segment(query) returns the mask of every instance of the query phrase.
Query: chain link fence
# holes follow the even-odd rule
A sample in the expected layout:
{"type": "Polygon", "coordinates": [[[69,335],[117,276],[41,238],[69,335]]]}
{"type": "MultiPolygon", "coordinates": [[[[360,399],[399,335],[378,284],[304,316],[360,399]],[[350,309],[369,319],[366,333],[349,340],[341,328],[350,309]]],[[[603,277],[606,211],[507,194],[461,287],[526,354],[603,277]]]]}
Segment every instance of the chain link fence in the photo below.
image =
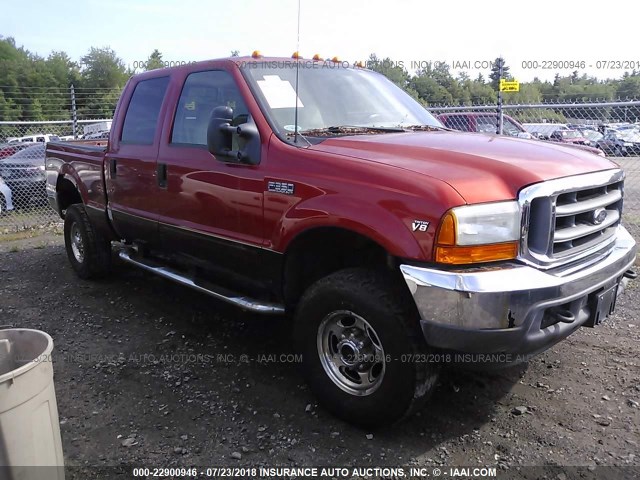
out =
{"type": "Polygon", "coordinates": [[[81,136],[88,137],[97,137],[105,134],[110,126],[110,120],[82,120],[75,122],[71,121],[33,122],[0,122],[0,236],[26,230],[46,228],[60,223],[60,218],[48,204],[45,187],[45,146],[48,141],[72,140],[81,136]],[[74,124],[76,131],[74,135],[74,124]]]}
{"type": "Polygon", "coordinates": [[[532,104],[528,105],[502,105],[502,122],[497,105],[483,106],[433,106],[428,109],[440,119],[447,128],[468,132],[496,133],[502,123],[502,133],[508,136],[533,139],[545,142],[554,142],[580,149],[606,155],[621,166],[626,171],[624,212],[623,223],[636,239],[640,241],[640,101],[629,101],[625,102],[532,104]]]}
{"type": "MultiPolygon", "coordinates": [[[[640,101],[602,103],[502,105],[502,130],[504,135],[536,139],[543,142],[556,142],[582,149],[605,154],[624,168],[627,174],[625,198],[624,223],[636,239],[640,240],[640,101]]],[[[110,129],[111,120],[91,120],[41,122],[0,122],[0,236],[24,230],[42,228],[59,224],[60,219],[47,203],[45,189],[44,147],[47,141],[80,138],[104,138],[110,129]]],[[[446,127],[468,132],[495,133],[499,127],[500,115],[496,105],[479,106],[430,106],[429,110],[441,120],[446,127]]]]}

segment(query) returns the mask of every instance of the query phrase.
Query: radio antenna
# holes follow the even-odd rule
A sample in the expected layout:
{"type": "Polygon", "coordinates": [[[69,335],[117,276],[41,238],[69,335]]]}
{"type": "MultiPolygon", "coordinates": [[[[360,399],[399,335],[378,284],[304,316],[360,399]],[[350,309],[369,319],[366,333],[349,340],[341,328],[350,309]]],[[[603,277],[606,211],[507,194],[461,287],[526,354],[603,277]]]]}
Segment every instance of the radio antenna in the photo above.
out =
{"type": "Polygon", "coordinates": [[[295,96],[294,119],[294,143],[298,144],[297,143],[298,135],[298,109],[299,77],[299,55],[300,33],[300,20],[301,0],[298,0],[297,27],[296,62],[295,90],[295,96]]]}

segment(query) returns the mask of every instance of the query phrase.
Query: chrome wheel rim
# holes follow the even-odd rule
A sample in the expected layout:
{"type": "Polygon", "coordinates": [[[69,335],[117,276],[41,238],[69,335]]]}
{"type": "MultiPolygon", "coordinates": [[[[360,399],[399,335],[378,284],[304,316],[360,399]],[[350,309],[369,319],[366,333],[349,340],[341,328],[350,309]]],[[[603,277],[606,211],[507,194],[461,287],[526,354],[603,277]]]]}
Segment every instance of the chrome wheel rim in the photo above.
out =
{"type": "Polygon", "coordinates": [[[70,239],[71,247],[74,257],[78,263],[82,263],[84,260],[84,247],[81,233],[77,223],[73,223],[71,227],[70,234],[70,239]]]}
{"type": "Polygon", "coordinates": [[[386,368],[384,350],[377,334],[373,328],[364,318],[348,310],[341,310],[330,313],[323,319],[318,329],[317,340],[317,348],[321,363],[326,373],[336,386],[351,395],[360,396],[370,395],[378,389],[382,382],[386,368]]]}

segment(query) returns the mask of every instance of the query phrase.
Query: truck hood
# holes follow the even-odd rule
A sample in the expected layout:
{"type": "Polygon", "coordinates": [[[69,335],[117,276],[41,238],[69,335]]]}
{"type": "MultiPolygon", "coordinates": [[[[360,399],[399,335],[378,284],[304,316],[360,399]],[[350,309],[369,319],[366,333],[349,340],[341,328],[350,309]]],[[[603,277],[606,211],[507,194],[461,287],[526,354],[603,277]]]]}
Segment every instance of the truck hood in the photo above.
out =
{"type": "Polygon", "coordinates": [[[615,164],[604,158],[574,147],[545,142],[471,133],[440,131],[434,132],[383,133],[375,135],[367,135],[329,138],[309,148],[315,150],[393,166],[403,171],[397,174],[416,178],[415,174],[425,175],[448,183],[469,203],[489,202],[516,198],[519,190],[527,185],[556,178],[615,168],[615,164]]]}

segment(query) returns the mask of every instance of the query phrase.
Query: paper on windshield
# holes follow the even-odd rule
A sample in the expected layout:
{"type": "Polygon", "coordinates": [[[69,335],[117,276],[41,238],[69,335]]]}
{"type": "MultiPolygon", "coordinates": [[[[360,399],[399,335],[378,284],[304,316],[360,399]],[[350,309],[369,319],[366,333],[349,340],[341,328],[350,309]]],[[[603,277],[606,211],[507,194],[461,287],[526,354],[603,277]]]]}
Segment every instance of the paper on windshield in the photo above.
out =
{"type": "Polygon", "coordinates": [[[283,80],[277,75],[264,75],[263,80],[257,80],[258,85],[266,99],[271,109],[290,108],[295,108],[296,98],[297,100],[299,109],[305,107],[297,96],[293,87],[289,81],[283,80]]]}

